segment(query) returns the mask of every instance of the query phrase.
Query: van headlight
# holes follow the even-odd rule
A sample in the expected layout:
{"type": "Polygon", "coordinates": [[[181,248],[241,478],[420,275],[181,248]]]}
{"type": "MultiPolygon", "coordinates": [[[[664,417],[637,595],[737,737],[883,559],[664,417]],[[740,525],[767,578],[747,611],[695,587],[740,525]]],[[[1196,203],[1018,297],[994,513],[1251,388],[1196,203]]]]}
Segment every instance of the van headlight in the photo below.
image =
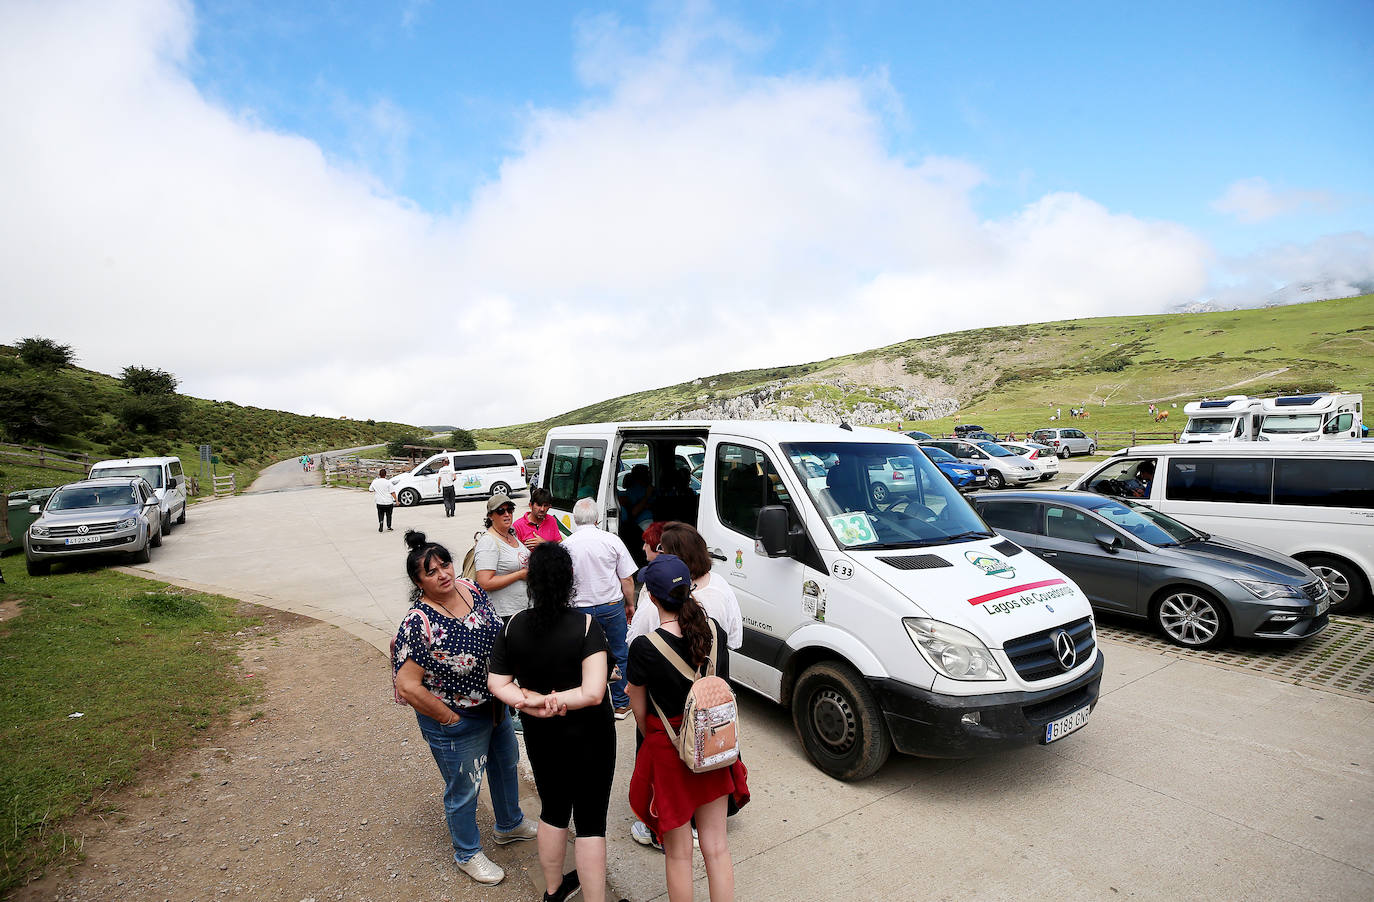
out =
{"type": "Polygon", "coordinates": [[[1004,676],[992,654],[985,644],[970,632],[949,624],[925,618],[903,618],[903,623],[911,639],[923,656],[938,673],[955,680],[972,681],[1004,680],[1004,676]]]}
{"type": "Polygon", "coordinates": [[[116,525],[116,529],[121,530],[131,529],[135,527],[137,523],[137,518],[128,518],[118,522],[116,525]]]}
{"type": "Polygon", "coordinates": [[[48,527],[35,524],[30,527],[30,535],[36,537],[44,538],[49,537],[50,532],[48,527]]]}
{"type": "Polygon", "coordinates": [[[1306,597],[1300,587],[1283,584],[1239,579],[1233,580],[1259,599],[1267,600],[1281,598],[1305,599],[1306,597]]]}

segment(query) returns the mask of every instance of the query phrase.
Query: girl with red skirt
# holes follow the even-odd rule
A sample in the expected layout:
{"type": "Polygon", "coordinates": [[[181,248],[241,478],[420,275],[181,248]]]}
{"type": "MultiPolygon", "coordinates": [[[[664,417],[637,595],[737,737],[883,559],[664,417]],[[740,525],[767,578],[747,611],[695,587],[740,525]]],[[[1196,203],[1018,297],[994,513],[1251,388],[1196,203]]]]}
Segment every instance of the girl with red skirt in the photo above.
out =
{"type": "MultiPolygon", "coordinates": [[[[695,818],[712,902],[732,902],[734,895],[733,865],[727,843],[726,815],[748,803],[747,772],[742,762],[711,772],[693,773],[682,761],[653,705],[667,714],[675,731],[680,728],[682,712],[691,683],[646,637],[641,635],[629,647],[627,675],[631,707],[644,740],[638,752],[630,788],[630,808],[663,840],[669,902],[689,902],[692,898],[692,822],[695,818]]],[[[714,662],[716,675],[728,679],[728,651],[725,633],[691,596],[691,577],[687,566],[673,554],[660,554],[639,573],[659,614],[658,634],[686,661],[700,672],[709,652],[714,631],[719,661],[714,662]]]]}

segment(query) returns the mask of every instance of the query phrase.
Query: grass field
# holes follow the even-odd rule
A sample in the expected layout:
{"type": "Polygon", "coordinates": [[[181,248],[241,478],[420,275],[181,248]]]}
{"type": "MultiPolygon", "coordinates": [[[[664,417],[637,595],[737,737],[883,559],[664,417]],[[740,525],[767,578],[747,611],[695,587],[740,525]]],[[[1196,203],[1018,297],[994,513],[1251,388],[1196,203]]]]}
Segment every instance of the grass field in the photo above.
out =
{"type": "Polygon", "coordinates": [[[217,718],[255,704],[258,690],[237,680],[234,671],[236,634],[252,621],[235,613],[237,602],[103,570],[77,571],[39,578],[25,576],[22,555],[0,558],[7,582],[0,586],[0,601],[9,610],[0,627],[0,672],[8,675],[0,699],[0,896],[46,868],[80,855],[81,837],[68,834],[63,821],[74,813],[109,813],[111,794],[134,781],[139,771],[189,744],[217,718]]]}

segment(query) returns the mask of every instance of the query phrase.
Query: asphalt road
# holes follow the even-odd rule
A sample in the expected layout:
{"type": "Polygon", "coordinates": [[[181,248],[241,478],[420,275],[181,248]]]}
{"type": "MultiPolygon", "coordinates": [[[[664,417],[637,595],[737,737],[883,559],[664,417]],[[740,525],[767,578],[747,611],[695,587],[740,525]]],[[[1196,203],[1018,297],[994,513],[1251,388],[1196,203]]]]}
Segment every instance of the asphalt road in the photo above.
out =
{"type": "MultiPolygon", "coordinates": [[[[894,757],[875,778],[859,784],[841,784],[820,774],[805,760],[785,711],[746,692],[742,695],[743,742],[754,800],[730,825],[740,900],[875,899],[1374,899],[1374,702],[1285,682],[1280,679],[1104,638],[1106,665],[1101,702],[1084,730],[1058,743],[970,761],[932,761],[894,757]]],[[[378,534],[370,496],[360,490],[313,488],[222,499],[193,507],[190,524],[172,533],[142,572],[328,620],[383,649],[405,607],[402,530],[416,526],[462,555],[480,526],[481,500],[459,502],[459,516],[446,520],[438,503],[395,511],[396,532],[378,534]]],[[[633,901],[663,898],[662,858],[628,839],[630,814],[624,797],[633,756],[633,726],[619,724],[618,773],[610,816],[609,855],[612,881],[633,901]]]]}

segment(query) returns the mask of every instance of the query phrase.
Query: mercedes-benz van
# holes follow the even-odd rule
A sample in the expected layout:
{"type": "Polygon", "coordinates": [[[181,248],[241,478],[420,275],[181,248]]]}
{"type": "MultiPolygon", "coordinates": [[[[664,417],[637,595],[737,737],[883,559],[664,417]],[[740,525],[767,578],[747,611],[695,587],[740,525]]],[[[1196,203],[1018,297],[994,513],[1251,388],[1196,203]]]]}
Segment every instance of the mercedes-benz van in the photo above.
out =
{"type": "Polygon", "coordinates": [[[636,547],[638,525],[621,522],[612,481],[623,459],[647,460],[654,487],[653,519],[692,522],[705,537],[717,574],[731,585],[740,602],[745,629],[743,647],[731,657],[731,680],[789,707],[803,747],[820,770],[843,780],[861,779],[877,771],[892,750],[927,757],[967,757],[1015,745],[1055,742],[1085,725],[1098,697],[1103,664],[1088,599],[1071,580],[1019,546],[994,534],[910,438],[884,430],[804,423],[731,421],[669,422],[560,426],[548,432],[540,484],[554,495],[553,514],[570,530],[572,506],[581,498],[597,499],[599,524],[636,547]],[[677,457],[703,459],[698,491],[674,481],[677,457]],[[910,471],[912,490],[893,492],[885,476],[893,459],[910,471]]]}

